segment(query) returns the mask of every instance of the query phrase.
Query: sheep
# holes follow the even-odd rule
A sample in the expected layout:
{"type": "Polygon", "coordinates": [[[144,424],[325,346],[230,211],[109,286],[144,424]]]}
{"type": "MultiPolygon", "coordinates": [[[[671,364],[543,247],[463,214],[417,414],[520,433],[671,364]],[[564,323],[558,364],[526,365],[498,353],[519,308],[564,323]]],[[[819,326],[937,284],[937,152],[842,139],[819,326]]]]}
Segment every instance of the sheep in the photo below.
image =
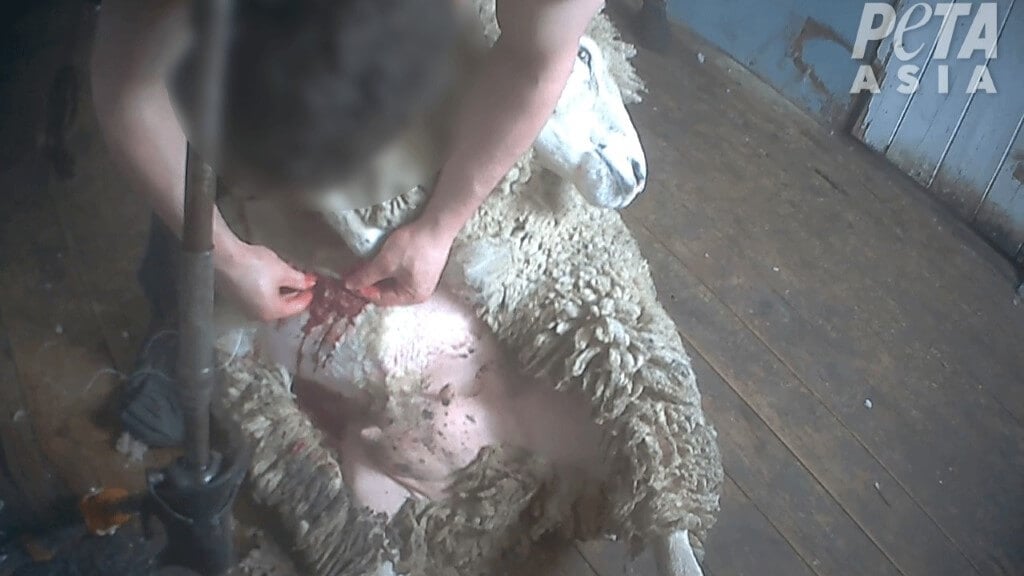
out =
{"type": "MultiPolygon", "coordinates": [[[[598,483],[568,478],[544,460],[504,446],[486,446],[446,484],[445,498],[408,498],[389,514],[369,509],[353,498],[353,489],[328,439],[296,405],[291,383],[302,362],[286,371],[289,354],[261,352],[268,339],[295,332],[296,322],[242,331],[232,324],[222,324],[226,354],[223,414],[238,424],[256,447],[251,476],[255,496],[278,509],[309,564],[319,574],[472,574],[511,551],[525,552],[540,534],[556,531],[582,540],[611,535],[627,540],[634,552],[653,544],[663,576],[696,576],[706,534],[715,522],[723,476],[714,427],[705,417],[691,364],[673,323],[659,303],[650,272],[638,246],[615,209],[629,204],[641,192],[647,171],[631,125],[614,106],[610,116],[622,141],[614,162],[588,156],[585,147],[571,147],[571,134],[557,128],[570,122],[556,113],[532,150],[522,158],[456,239],[440,290],[467,307],[514,358],[518,371],[562,394],[582,398],[592,423],[599,428],[604,476],[598,483]]],[[[421,184],[393,201],[358,211],[332,210],[329,196],[314,206],[357,256],[372,253],[390,230],[413,217],[428,195],[421,184]]],[[[623,101],[638,101],[642,86],[628,62],[632,49],[618,38],[610,22],[600,14],[580,46],[599,62],[623,101]]],[[[359,355],[370,356],[388,317],[404,312],[369,308],[357,319],[337,353],[349,353],[348,362],[339,364],[352,382],[373,381],[373,367],[351,361],[359,355]]],[[[324,270],[336,269],[339,257],[329,251],[310,254],[312,232],[297,239],[293,230],[275,231],[249,209],[249,227],[287,249],[324,270]]],[[[492,43],[497,35],[492,2],[478,3],[484,39],[492,43]]],[[[430,171],[411,170],[414,181],[430,171]]],[[[280,222],[279,205],[270,210],[280,222]]]]}

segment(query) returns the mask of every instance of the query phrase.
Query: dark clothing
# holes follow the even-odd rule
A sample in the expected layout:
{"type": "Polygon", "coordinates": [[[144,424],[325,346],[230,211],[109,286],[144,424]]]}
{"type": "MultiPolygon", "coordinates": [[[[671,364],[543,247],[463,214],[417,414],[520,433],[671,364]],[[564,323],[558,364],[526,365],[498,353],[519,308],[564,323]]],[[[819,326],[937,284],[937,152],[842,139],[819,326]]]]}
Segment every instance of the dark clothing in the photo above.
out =
{"type": "MultiPolygon", "coordinates": [[[[180,446],[184,436],[184,420],[178,396],[176,373],[178,354],[178,287],[181,243],[179,238],[157,215],[153,214],[146,249],[137,272],[138,281],[151,309],[150,333],[145,340],[136,361],[135,369],[122,389],[120,415],[121,424],[135,438],[152,447],[180,446]]],[[[217,198],[221,199],[223,187],[218,181],[217,198]]]]}
{"type": "Polygon", "coordinates": [[[146,250],[137,273],[137,279],[151,307],[151,326],[156,330],[172,328],[177,325],[177,285],[180,245],[179,239],[163,222],[159,217],[153,214],[146,250]]]}
{"type": "MultiPolygon", "coordinates": [[[[137,273],[137,279],[151,307],[152,330],[177,329],[177,312],[180,240],[168,226],[154,213],[151,217],[151,223],[146,250],[137,273]]],[[[224,183],[218,178],[216,189],[216,200],[223,199],[226,189],[224,183]]]]}
{"type": "Polygon", "coordinates": [[[177,395],[176,379],[178,318],[177,289],[180,243],[179,239],[157,216],[153,214],[146,250],[137,272],[137,278],[150,305],[151,312],[150,333],[144,341],[136,361],[136,366],[122,390],[119,414],[122,425],[135,438],[152,447],[179,446],[184,436],[184,421],[177,395]]]}

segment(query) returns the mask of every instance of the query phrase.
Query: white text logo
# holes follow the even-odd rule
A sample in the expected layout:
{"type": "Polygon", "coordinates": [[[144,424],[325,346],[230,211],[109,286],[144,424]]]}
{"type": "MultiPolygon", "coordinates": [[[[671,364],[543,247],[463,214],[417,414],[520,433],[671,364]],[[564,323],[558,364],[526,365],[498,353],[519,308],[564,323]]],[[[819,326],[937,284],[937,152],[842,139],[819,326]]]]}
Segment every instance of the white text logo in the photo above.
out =
{"type": "MultiPolygon", "coordinates": [[[[997,42],[999,31],[997,4],[993,2],[975,3],[939,3],[934,6],[923,2],[912,5],[898,20],[894,7],[886,3],[873,2],[865,4],[852,55],[853,59],[863,60],[869,43],[893,36],[893,56],[898,62],[894,68],[899,82],[897,91],[903,94],[912,94],[921,89],[922,67],[929,54],[920,59],[921,64],[910,63],[927,51],[932,49],[929,67],[935,67],[935,88],[939,94],[947,94],[952,90],[973,94],[978,92],[993,93],[997,91],[986,62],[975,66],[968,82],[959,81],[960,86],[950,86],[950,60],[969,60],[980,50],[987,60],[996,58],[998,54],[997,42]],[[907,33],[925,26],[934,18],[942,18],[937,37],[933,36],[920,40],[918,45],[908,46],[904,39],[907,33]],[[957,23],[961,18],[970,18],[970,26],[963,38],[954,40],[957,23]]],[[[852,94],[868,91],[878,94],[881,90],[873,66],[865,64],[860,66],[851,89],[852,94]]]]}

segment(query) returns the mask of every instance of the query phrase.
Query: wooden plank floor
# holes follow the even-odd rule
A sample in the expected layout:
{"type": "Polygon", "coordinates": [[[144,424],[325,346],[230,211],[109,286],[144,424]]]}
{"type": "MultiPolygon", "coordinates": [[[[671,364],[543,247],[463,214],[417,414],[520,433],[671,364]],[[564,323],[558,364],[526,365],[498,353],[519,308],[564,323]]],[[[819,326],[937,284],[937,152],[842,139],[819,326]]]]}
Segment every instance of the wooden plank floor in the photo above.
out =
{"type": "MultiPolygon", "coordinates": [[[[641,52],[637,62],[651,93],[633,112],[648,152],[650,188],[625,215],[653,269],[663,304],[676,321],[692,356],[707,411],[717,426],[727,474],[720,519],[708,543],[707,572],[715,576],[1022,574],[1024,569],[1024,309],[1014,303],[1015,273],[1005,261],[897,171],[853,142],[812,122],[719,52],[680,28],[672,58],[641,52]]],[[[53,491],[49,466],[75,492],[101,484],[137,485],[142,469],[112,451],[115,432],[105,408],[119,371],[127,370],[146,317],[133,271],[146,235],[146,209],[113,172],[93,121],[87,90],[83,90],[78,117],[67,139],[76,161],[75,177],[65,181],[49,176],[37,153],[5,167],[0,179],[6,203],[0,230],[0,337],[10,354],[0,366],[0,398],[12,404],[3,437],[39,437],[39,469],[19,479],[53,491]]],[[[588,543],[533,559],[546,573],[572,575],[655,574],[649,553],[631,562],[617,544],[588,543]]]]}
{"type": "MultiPolygon", "coordinates": [[[[707,408],[718,425],[727,473],[810,568],[817,574],[1016,574],[1024,572],[1024,440],[1021,421],[1024,392],[1024,310],[1014,304],[1015,277],[1012,268],[902,175],[852,142],[814,124],[718,52],[680,30],[683,50],[669,59],[644,53],[638,62],[651,94],[635,113],[649,156],[652,185],[626,216],[652,264],[664,301],[693,351],[707,408]]],[[[709,561],[714,573],[745,573],[732,567],[715,570],[713,554],[709,561]]],[[[755,573],[790,573],[760,564],[755,573]]]]}

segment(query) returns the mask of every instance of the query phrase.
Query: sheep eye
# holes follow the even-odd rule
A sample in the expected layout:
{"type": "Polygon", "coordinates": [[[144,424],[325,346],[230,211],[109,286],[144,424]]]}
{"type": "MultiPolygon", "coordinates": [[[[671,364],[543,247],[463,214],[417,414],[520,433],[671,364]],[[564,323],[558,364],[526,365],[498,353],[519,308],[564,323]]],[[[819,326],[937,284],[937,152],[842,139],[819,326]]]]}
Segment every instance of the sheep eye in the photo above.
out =
{"type": "Polygon", "coordinates": [[[591,65],[591,53],[585,47],[580,47],[577,55],[580,60],[589,68],[591,65]]]}

